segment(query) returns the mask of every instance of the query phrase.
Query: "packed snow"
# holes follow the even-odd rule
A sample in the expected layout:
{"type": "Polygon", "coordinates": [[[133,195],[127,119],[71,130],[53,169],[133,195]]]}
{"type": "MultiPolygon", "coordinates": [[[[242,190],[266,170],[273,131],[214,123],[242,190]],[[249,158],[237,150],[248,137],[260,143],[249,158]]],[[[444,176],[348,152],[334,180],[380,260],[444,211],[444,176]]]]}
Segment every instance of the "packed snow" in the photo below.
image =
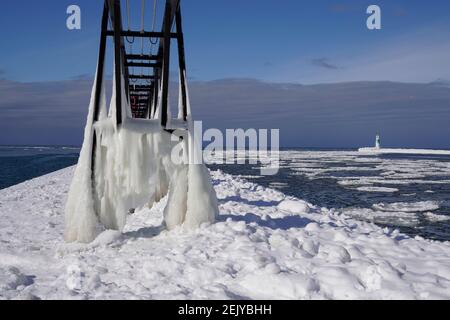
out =
{"type": "MultiPolygon", "coordinates": [[[[408,237],[395,230],[379,227],[374,224],[357,220],[350,215],[319,207],[276,191],[218,171],[211,172],[213,183],[219,202],[220,213],[216,222],[202,224],[198,230],[176,227],[169,231],[162,225],[167,196],[152,206],[139,208],[127,217],[123,232],[109,230],[101,233],[90,244],[64,243],[64,208],[74,168],[68,168],[0,191],[0,297],[6,299],[263,299],[450,299],[450,243],[408,237]]],[[[400,206],[405,216],[413,213],[400,206]]],[[[419,206],[432,208],[430,203],[419,206]]]]}

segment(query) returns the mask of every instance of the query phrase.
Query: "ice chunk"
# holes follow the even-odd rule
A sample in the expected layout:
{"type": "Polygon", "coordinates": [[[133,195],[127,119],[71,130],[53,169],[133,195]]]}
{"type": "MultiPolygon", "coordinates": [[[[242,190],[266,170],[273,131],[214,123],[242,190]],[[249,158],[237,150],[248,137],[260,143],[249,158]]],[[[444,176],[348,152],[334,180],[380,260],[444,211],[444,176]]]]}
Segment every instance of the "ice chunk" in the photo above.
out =
{"type": "Polygon", "coordinates": [[[396,212],[392,211],[384,211],[374,210],[366,208],[349,208],[342,210],[342,213],[363,220],[383,224],[393,225],[398,226],[416,226],[419,222],[417,213],[413,212],[404,212],[400,211],[396,212]]]}
{"type": "Polygon", "coordinates": [[[446,215],[441,215],[430,212],[427,212],[423,214],[425,215],[426,219],[432,222],[437,222],[448,221],[450,220],[450,216],[446,215]]]}
{"type": "Polygon", "coordinates": [[[301,200],[291,200],[287,199],[282,201],[278,204],[278,209],[298,214],[303,213],[308,213],[310,209],[310,205],[306,202],[301,200]]]}
{"type": "Polygon", "coordinates": [[[366,187],[358,187],[357,189],[358,191],[371,192],[377,192],[392,193],[397,192],[400,190],[396,188],[381,187],[369,186],[366,187]]]}
{"type": "Polygon", "coordinates": [[[439,202],[435,201],[422,201],[418,202],[406,202],[386,203],[382,203],[374,204],[372,207],[377,210],[386,211],[399,212],[418,212],[431,211],[439,209],[439,202]]]}

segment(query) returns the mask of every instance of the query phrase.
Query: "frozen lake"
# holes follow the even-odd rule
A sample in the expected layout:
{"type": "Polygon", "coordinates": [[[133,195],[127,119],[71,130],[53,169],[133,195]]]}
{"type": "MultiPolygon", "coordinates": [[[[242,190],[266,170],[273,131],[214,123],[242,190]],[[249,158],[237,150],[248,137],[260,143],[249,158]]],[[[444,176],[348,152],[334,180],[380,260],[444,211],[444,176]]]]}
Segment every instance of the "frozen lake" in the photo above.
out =
{"type": "MultiPolygon", "coordinates": [[[[412,236],[419,235],[425,238],[440,240],[450,240],[450,156],[402,155],[368,155],[349,150],[320,151],[304,150],[285,150],[280,152],[280,172],[274,176],[261,176],[258,166],[248,164],[242,165],[209,165],[212,170],[220,169],[228,173],[241,176],[255,183],[281,191],[285,194],[297,197],[318,206],[329,208],[358,219],[377,223],[378,225],[396,228],[412,236]]],[[[71,147],[53,147],[1,146],[0,151],[0,189],[4,188],[53,171],[76,164],[79,149],[71,147]]]]}
{"type": "Polygon", "coordinates": [[[322,151],[286,150],[280,152],[280,172],[274,176],[261,176],[259,168],[254,165],[211,165],[211,169],[220,169],[231,174],[238,175],[264,186],[276,189],[319,206],[329,208],[365,221],[371,221],[383,226],[395,227],[412,236],[417,235],[436,240],[450,240],[450,156],[402,155],[366,155],[353,151],[322,151]]]}
{"type": "Polygon", "coordinates": [[[0,189],[6,188],[27,180],[73,165],[77,163],[79,151],[80,149],[76,147],[58,146],[0,146],[0,189]]]}

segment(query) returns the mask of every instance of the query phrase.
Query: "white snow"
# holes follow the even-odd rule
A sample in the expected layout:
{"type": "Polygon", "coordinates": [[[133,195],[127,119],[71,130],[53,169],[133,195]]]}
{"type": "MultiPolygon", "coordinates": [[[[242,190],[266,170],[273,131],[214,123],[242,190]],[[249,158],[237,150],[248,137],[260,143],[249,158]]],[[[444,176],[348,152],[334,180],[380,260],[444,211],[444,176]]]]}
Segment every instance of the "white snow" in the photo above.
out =
{"type": "MultiPolygon", "coordinates": [[[[90,244],[64,243],[64,205],[75,168],[68,168],[0,191],[0,298],[9,299],[232,299],[240,298],[269,299],[450,299],[450,243],[408,237],[398,232],[354,219],[349,215],[314,206],[276,191],[218,171],[212,172],[212,181],[218,197],[220,214],[216,223],[202,224],[200,228],[192,230],[175,226],[170,232],[163,225],[163,215],[167,197],[150,208],[146,206],[129,215],[123,231],[104,231],[90,244]]],[[[395,212],[377,211],[388,215],[395,212]]],[[[406,216],[414,213],[400,212],[406,216]]]]}

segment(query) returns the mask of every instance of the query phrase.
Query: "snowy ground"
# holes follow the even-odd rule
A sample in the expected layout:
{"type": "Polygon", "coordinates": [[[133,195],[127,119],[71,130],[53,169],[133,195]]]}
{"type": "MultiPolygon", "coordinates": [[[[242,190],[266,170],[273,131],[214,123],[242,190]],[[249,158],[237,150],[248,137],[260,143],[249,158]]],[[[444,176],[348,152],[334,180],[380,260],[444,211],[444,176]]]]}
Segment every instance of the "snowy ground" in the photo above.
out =
{"type": "Polygon", "coordinates": [[[240,299],[450,299],[450,243],[409,238],[395,231],[388,230],[285,196],[281,193],[219,172],[213,172],[214,183],[220,202],[220,221],[212,225],[206,225],[194,232],[186,232],[180,229],[168,232],[161,229],[163,201],[151,209],[143,209],[130,216],[124,234],[106,230],[90,245],[63,244],[63,211],[73,167],[0,191],[0,298],[37,299],[240,299]]]}

